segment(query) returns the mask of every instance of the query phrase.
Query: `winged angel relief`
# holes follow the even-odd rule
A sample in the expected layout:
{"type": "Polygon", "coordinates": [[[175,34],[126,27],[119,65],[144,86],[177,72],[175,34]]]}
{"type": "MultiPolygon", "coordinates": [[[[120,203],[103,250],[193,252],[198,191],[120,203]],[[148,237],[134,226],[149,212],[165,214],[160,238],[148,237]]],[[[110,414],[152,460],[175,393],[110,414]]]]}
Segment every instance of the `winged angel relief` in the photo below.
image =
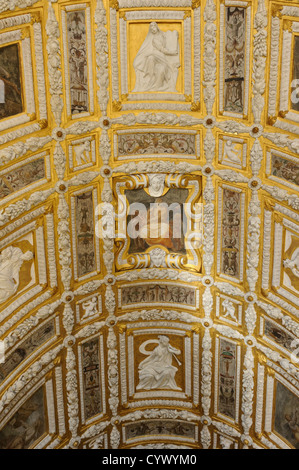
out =
{"type": "Polygon", "coordinates": [[[134,60],[133,65],[136,75],[136,82],[133,92],[176,92],[176,86],[178,75],[178,68],[180,67],[179,48],[179,35],[177,31],[170,31],[163,32],[158,26],[156,22],[151,22],[148,33],[134,60]]]}

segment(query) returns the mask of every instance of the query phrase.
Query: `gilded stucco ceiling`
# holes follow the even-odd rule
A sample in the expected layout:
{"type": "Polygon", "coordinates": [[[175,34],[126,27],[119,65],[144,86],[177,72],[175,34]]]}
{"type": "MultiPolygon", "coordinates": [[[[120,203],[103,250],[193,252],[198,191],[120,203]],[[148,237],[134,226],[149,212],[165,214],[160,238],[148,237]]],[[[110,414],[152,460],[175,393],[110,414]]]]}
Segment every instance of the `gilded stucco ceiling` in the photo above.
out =
{"type": "Polygon", "coordinates": [[[295,80],[299,80],[299,1],[240,0],[0,0],[0,336],[0,448],[96,448],[101,449],[146,448],[299,448],[299,329],[298,320],[299,260],[299,107],[295,80]],[[152,202],[177,203],[189,208],[188,233],[174,237],[174,230],[160,238],[144,235],[152,202]],[[123,201],[143,203],[147,211],[139,226],[143,231],[137,239],[122,233],[132,218],[109,218],[114,208],[119,216],[124,210],[123,201]]]}

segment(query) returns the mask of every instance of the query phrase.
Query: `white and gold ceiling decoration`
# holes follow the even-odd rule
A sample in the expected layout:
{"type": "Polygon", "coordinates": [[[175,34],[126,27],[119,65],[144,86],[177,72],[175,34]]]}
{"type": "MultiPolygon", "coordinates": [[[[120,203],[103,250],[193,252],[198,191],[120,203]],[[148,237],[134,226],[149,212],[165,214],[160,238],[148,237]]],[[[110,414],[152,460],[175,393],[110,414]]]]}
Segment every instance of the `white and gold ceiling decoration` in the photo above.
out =
{"type": "Polygon", "coordinates": [[[298,304],[299,276],[299,107],[295,80],[299,79],[299,5],[298,1],[242,0],[0,0],[0,331],[2,342],[0,372],[0,448],[114,448],[255,448],[299,448],[299,319],[298,304]],[[98,238],[99,202],[117,205],[120,197],[147,205],[154,201],[190,203],[191,211],[202,203],[202,244],[182,237],[140,238],[98,238]]]}

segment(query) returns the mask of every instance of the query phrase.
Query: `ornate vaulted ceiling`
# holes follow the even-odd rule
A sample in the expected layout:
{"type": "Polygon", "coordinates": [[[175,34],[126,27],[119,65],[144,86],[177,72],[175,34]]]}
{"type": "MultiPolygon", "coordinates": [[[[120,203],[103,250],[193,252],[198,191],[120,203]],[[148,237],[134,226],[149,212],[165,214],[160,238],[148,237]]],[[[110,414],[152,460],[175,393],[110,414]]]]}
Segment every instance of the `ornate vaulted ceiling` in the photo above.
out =
{"type": "Polygon", "coordinates": [[[0,0],[0,226],[0,346],[0,448],[16,448],[299,448],[299,335],[298,314],[299,266],[299,158],[299,109],[296,89],[299,76],[299,5],[297,1],[245,0],[85,0],[0,0]],[[187,214],[187,233],[173,235],[178,219],[166,237],[141,236],[147,227],[149,208],[152,202],[177,203],[187,214]],[[123,231],[133,214],[126,219],[123,203],[142,203],[147,212],[139,221],[139,235],[136,239],[123,231]],[[109,218],[114,207],[118,217],[109,218]]]}

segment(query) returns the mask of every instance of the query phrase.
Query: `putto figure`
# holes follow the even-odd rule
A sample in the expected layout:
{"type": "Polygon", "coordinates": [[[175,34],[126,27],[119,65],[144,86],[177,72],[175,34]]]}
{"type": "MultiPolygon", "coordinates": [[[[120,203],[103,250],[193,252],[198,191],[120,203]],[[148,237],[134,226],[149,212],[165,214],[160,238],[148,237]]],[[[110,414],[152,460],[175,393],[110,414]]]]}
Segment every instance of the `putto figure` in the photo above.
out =
{"type": "Polygon", "coordinates": [[[163,335],[159,335],[158,340],[148,340],[141,344],[139,349],[144,355],[150,355],[139,364],[139,383],[136,388],[137,390],[142,389],[163,389],[182,390],[177,385],[175,381],[175,375],[178,369],[172,365],[173,356],[180,366],[181,362],[177,359],[176,354],[181,354],[181,351],[175,348],[169,344],[169,338],[163,335]],[[152,351],[146,351],[145,346],[150,343],[158,343],[158,346],[152,351]]]}
{"type": "Polygon", "coordinates": [[[177,92],[176,87],[178,72],[180,66],[179,49],[179,35],[177,31],[170,31],[164,32],[160,30],[156,22],[152,22],[149,27],[149,31],[145,39],[134,60],[133,65],[136,75],[136,82],[133,92],[177,92]]]}

